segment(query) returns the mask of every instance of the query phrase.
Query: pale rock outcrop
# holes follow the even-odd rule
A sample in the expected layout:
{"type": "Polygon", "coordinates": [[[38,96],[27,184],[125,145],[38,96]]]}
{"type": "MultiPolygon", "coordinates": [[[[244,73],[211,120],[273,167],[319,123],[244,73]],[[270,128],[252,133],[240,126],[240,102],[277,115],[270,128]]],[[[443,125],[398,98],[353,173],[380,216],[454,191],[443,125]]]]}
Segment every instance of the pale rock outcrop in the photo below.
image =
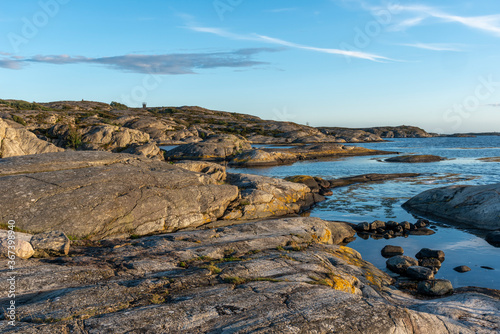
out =
{"type": "Polygon", "coordinates": [[[0,120],[0,158],[4,158],[16,156],[36,154],[64,151],[62,149],[46,141],[40,139],[34,134],[16,123],[1,119],[0,120]]]}
{"type": "Polygon", "coordinates": [[[500,183],[495,184],[476,186],[452,186],[444,187],[428,190],[412,198],[403,204],[403,208],[410,211],[421,215],[445,220],[451,224],[459,226],[463,226],[487,230],[498,230],[500,227],[500,183]]]}

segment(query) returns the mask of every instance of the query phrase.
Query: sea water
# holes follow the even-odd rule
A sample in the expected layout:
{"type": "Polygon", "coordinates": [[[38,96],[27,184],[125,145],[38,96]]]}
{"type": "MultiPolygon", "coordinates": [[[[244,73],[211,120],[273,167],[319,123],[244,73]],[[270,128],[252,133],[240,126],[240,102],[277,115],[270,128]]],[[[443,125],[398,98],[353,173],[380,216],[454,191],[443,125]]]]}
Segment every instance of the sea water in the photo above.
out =
{"type": "MultiPolygon", "coordinates": [[[[376,220],[415,221],[416,217],[405,211],[401,206],[408,199],[426,190],[438,187],[458,184],[471,185],[500,183],[500,162],[485,162],[477,159],[487,157],[500,157],[500,136],[480,136],[474,137],[449,137],[391,139],[387,142],[373,143],[350,144],[378,150],[399,152],[403,154],[427,154],[438,155],[449,160],[431,163],[383,163],[383,159],[395,155],[353,157],[337,159],[298,162],[292,165],[263,168],[230,168],[231,172],[256,174],[281,178],[292,175],[308,175],[331,179],[371,173],[422,173],[421,177],[400,179],[381,183],[361,184],[333,189],[334,194],[311,210],[311,216],[329,220],[345,221],[353,223],[376,220]]],[[[406,255],[413,257],[421,248],[442,249],[447,256],[436,277],[449,279],[455,287],[470,286],[477,286],[500,289],[500,249],[490,245],[480,236],[484,232],[467,229],[460,229],[441,222],[433,222],[435,234],[430,236],[410,236],[406,238],[399,237],[394,239],[366,240],[359,238],[347,245],[360,252],[364,259],[385,270],[385,259],[380,255],[380,251],[386,244],[403,246],[406,255]],[[456,273],[453,268],[461,265],[468,265],[472,270],[466,273],[456,273]],[[494,268],[493,270],[482,268],[482,266],[494,268]]]]}

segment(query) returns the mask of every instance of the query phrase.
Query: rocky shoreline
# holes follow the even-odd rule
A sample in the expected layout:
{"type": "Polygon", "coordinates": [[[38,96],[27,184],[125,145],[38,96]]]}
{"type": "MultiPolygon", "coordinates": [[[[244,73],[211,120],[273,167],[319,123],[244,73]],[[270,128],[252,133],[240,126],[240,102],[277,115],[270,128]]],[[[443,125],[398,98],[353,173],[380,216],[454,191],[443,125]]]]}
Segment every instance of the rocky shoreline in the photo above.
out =
{"type": "MultiPolygon", "coordinates": [[[[227,173],[225,167],[213,161],[227,161],[234,166],[281,164],[301,160],[354,155],[388,153],[346,146],[337,143],[346,139],[313,128],[280,122],[265,122],[253,116],[212,111],[198,107],[160,108],[145,110],[118,109],[114,106],[88,102],[62,102],[30,105],[31,110],[11,102],[1,104],[5,113],[0,120],[0,186],[0,221],[2,228],[0,277],[5,283],[12,273],[8,268],[9,235],[16,235],[15,326],[9,325],[10,315],[6,309],[0,316],[0,331],[7,333],[299,333],[496,333],[500,328],[500,299],[498,291],[478,288],[456,289],[432,276],[445,255],[435,250],[423,250],[415,255],[419,260],[404,257],[402,249],[386,249],[387,266],[401,276],[396,279],[363,259],[357,251],[345,245],[358,234],[390,239],[408,233],[424,233],[427,229],[426,222],[375,222],[357,225],[300,216],[303,212],[325,199],[336,187],[420,176],[415,173],[362,175],[330,180],[304,175],[297,175],[282,179],[246,174],[227,173]],[[254,142],[307,144],[291,148],[251,149],[254,142]],[[170,161],[165,162],[156,145],[163,141],[187,144],[166,153],[170,161]],[[9,229],[8,221],[15,221],[15,228],[9,229]],[[232,133],[218,131],[231,128],[232,133]]],[[[466,189],[436,190],[444,200],[436,202],[446,214],[453,215],[444,204],[451,190],[456,201],[481,210],[492,208],[493,221],[498,199],[497,185],[492,189],[466,189]],[[467,202],[470,196],[484,200],[467,202]]],[[[371,138],[410,135],[414,129],[369,131],[371,138]]],[[[0,303],[9,303],[8,289],[0,290],[0,303]]]]}

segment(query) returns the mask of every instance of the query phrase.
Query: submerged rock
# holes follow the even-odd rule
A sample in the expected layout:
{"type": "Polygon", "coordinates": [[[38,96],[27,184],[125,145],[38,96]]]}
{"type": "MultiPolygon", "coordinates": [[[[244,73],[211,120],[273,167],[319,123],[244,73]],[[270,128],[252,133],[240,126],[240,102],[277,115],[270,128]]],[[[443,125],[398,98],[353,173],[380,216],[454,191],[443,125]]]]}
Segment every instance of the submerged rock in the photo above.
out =
{"type": "Polygon", "coordinates": [[[399,156],[385,159],[384,161],[387,162],[411,163],[421,163],[436,162],[444,160],[446,160],[447,159],[442,157],[431,155],[405,155],[403,156],[399,156]]]}
{"type": "Polygon", "coordinates": [[[424,192],[412,198],[403,204],[403,208],[414,213],[421,215],[445,220],[453,225],[471,227],[479,229],[492,230],[496,230],[500,228],[500,221],[498,218],[500,215],[500,183],[495,184],[478,186],[451,186],[433,189],[424,192]]]}
{"type": "Polygon", "coordinates": [[[430,280],[434,278],[434,274],[433,270],[426,267],[418,266],[412,266],[408,267],[405,273],[405,275],[411,278],[418,280],[430,280]]]}
{"type": "Polygon", "coordinates": [[[460,273],[463,273],[471,271],[471,268],[467,266],[463,265],[462,266],[458,266],[454,268],[454,270],[460,273]]]}

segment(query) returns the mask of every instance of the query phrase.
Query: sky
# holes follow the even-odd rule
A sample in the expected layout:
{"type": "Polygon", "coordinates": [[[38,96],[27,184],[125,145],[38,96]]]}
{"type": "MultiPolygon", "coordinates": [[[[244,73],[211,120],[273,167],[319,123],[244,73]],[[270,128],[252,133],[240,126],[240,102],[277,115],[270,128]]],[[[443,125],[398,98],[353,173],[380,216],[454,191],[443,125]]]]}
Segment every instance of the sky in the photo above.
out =
{"type": "Polygon", "coordinates": [[[146,102],[148,106],[169,106],[196,105],[211,109],[252,114],[262,118],[320,126],[353,127],[415,125],[432,132],[446,133],[500,131],[500,2],[496,0],[389,1],[359,0],[177,0],[142,1],[116,0],[2,0],[0,7],[0,98],[42,102],[84,99],[109,103],[114,100],[136,108],[146,102]]]}

